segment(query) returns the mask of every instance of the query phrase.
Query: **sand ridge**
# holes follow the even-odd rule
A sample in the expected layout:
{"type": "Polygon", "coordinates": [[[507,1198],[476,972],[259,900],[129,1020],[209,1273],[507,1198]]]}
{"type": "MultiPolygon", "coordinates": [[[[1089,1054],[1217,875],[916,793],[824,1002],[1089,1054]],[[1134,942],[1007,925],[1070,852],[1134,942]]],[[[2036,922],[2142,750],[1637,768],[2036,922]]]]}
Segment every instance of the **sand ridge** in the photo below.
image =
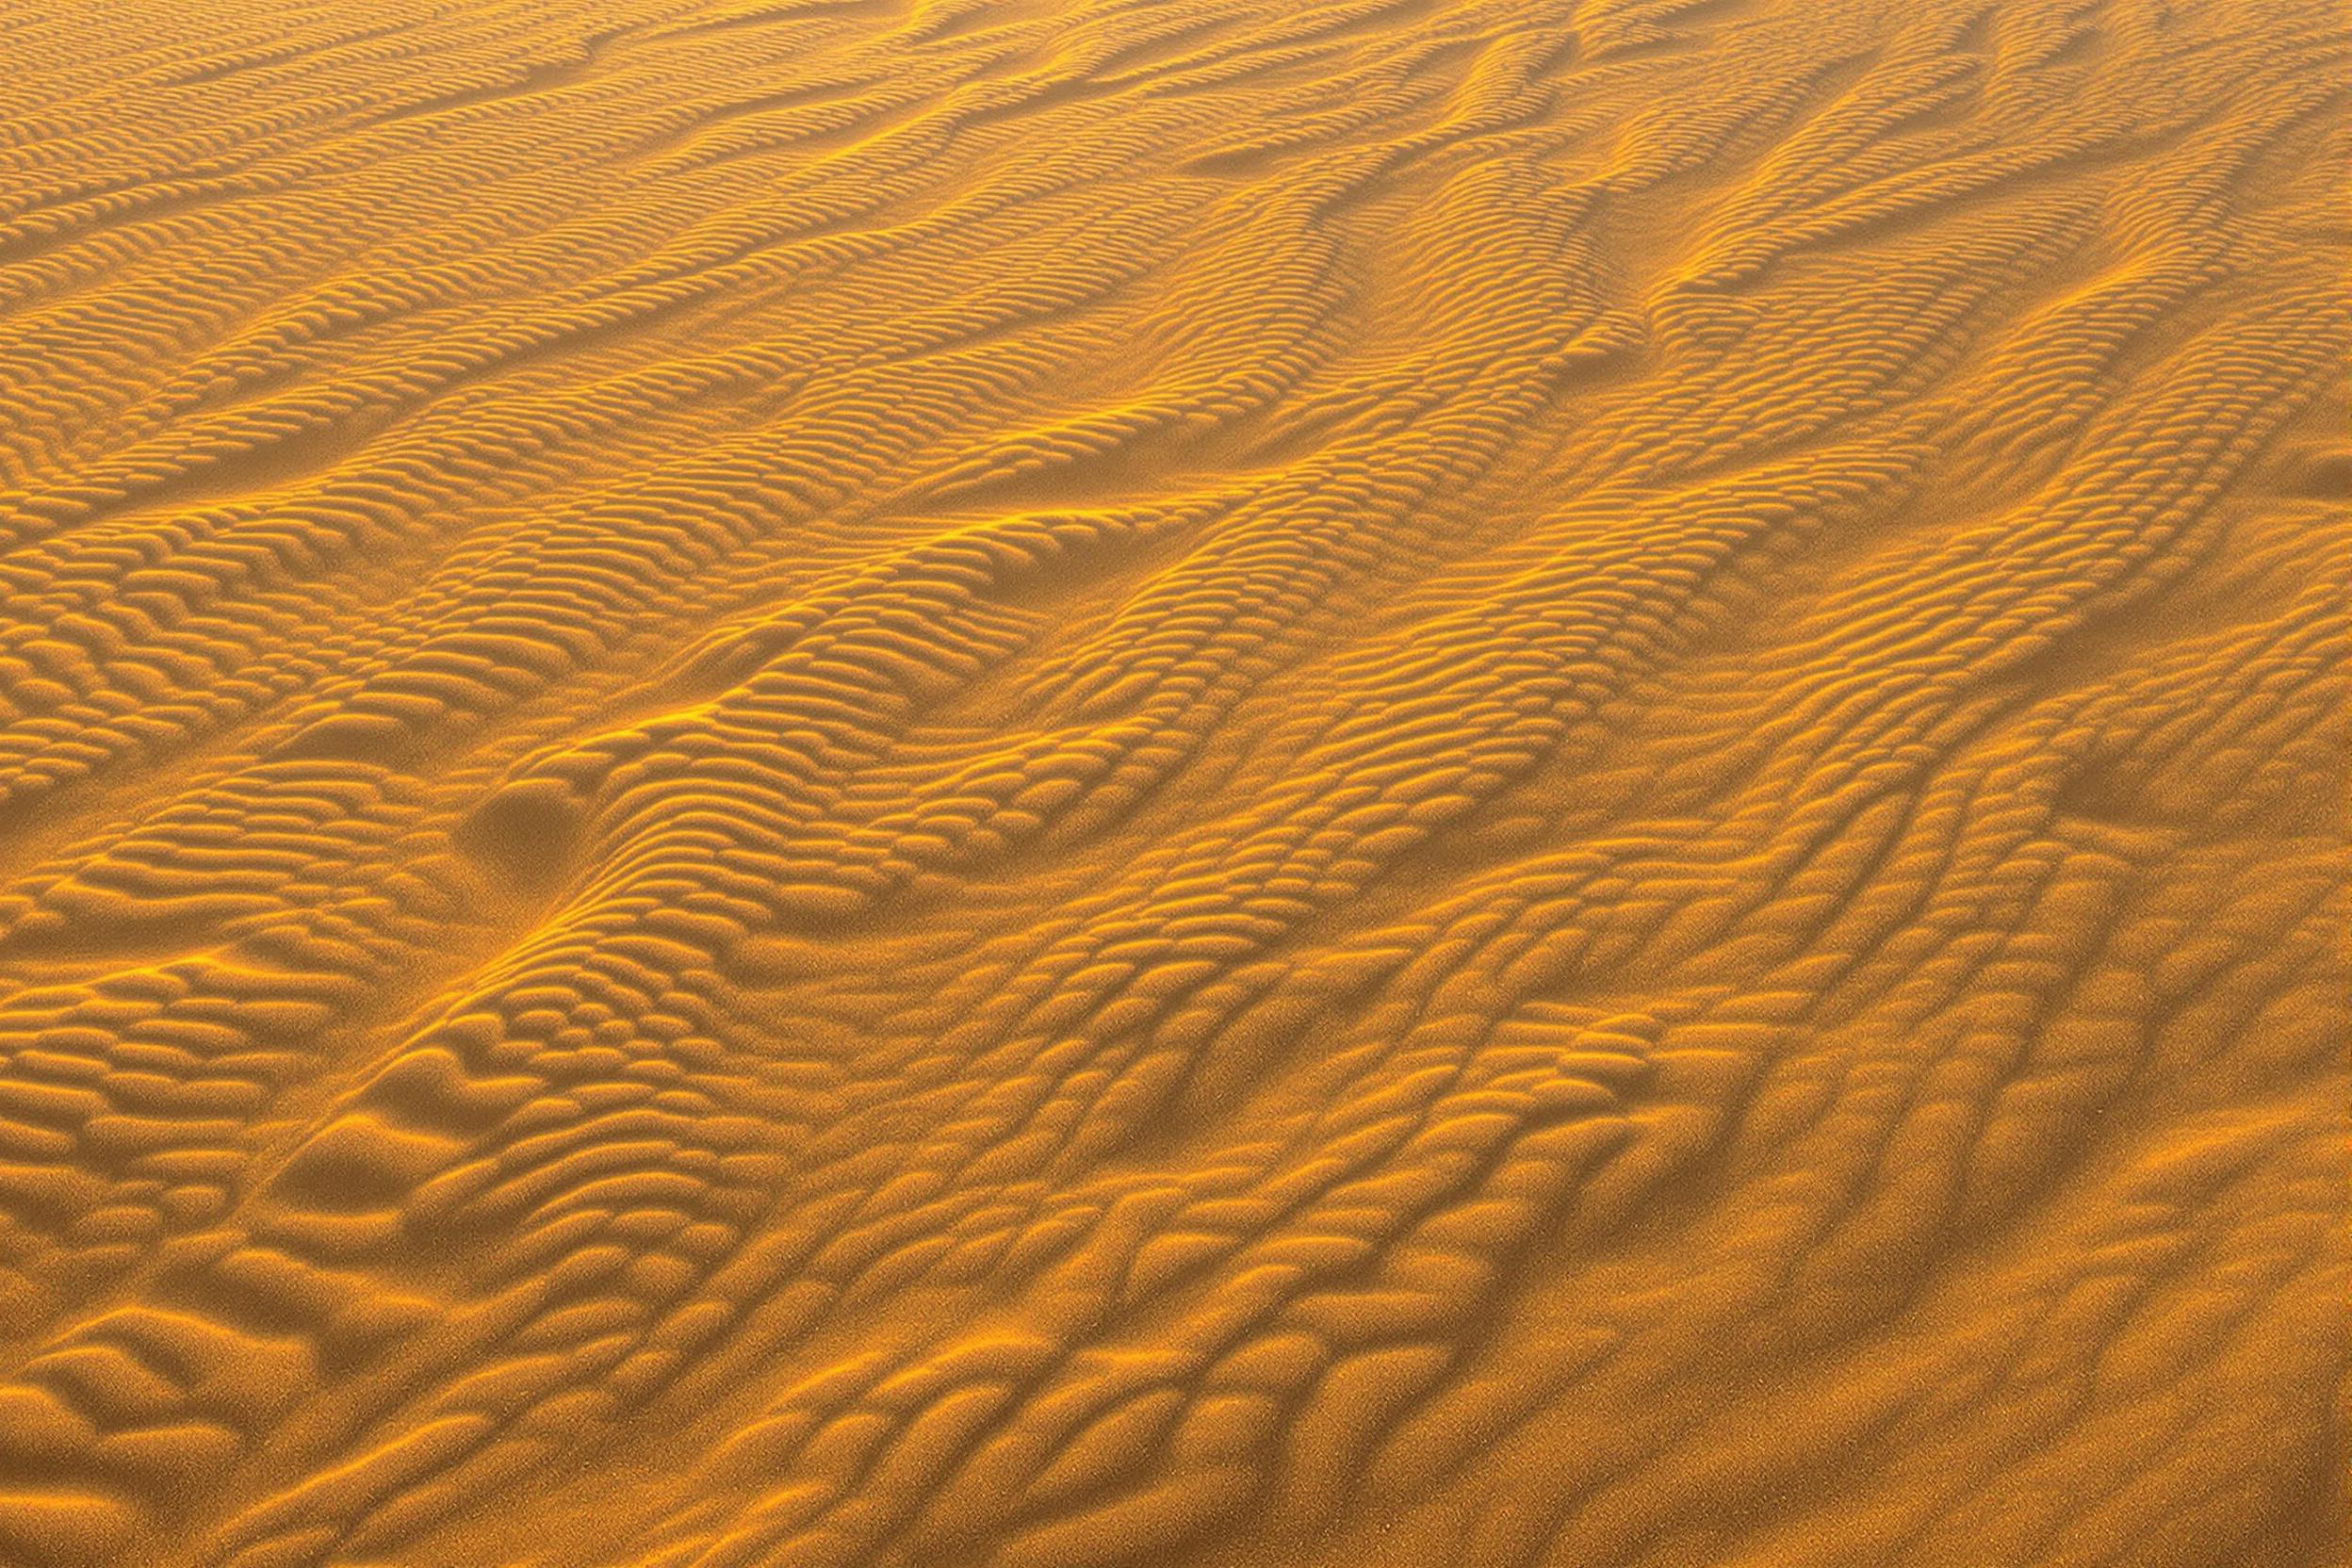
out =
{"type": "Polygon", "coordinates": [[[2321,1567],[2343,1560],[2352,954],[2346,954],[2346,168],[2352,24],[2312,0],[791,0],[79,1],[0,14],[0,1563],[38,1568],[1273,1568],[2321,1567]]]}

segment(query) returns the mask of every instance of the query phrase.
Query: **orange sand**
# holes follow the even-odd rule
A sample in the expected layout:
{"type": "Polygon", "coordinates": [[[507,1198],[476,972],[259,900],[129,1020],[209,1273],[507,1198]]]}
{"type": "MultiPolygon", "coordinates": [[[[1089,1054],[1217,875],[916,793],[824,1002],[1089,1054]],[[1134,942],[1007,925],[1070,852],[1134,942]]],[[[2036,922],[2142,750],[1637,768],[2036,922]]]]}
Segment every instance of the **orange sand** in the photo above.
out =
{"type": "Polygon", "coordinates": [[[2304,0],[24,0],[0,9],[0,1555],[8,1568],[2328,1568],[2344,1560],[2351,1002],[2346,820],[2352,12],[2304,0]]]}

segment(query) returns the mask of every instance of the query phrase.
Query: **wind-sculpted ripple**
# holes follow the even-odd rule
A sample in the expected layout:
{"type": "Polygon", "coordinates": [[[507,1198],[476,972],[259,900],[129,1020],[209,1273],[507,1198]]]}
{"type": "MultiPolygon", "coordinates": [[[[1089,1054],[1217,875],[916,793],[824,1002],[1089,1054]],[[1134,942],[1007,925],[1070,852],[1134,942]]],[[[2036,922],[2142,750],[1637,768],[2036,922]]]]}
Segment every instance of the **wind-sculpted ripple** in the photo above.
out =
{"type": "Polygon", "coordinates": [[[2312,0],[64,0],[0,18],[0,1564],[103,1568],[2323,1568],[2345,1559],[2352,1070],[2349,350],[2352,23],[2312,0]]]}

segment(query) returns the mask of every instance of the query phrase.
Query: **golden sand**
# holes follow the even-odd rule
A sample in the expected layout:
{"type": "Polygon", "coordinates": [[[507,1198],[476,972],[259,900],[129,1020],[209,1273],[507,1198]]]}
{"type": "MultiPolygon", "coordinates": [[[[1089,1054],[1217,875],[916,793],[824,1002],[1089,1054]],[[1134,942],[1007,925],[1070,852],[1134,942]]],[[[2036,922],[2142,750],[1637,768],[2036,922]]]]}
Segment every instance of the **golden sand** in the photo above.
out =
{"type": "Polygon", "coordinates": [[[2351,964],[2345,947],[2352,13],[2307,0],[18,0],[0,20],[0,1563],[26,1568],[2329,1568],[2344,1560],[2351,964]]]}

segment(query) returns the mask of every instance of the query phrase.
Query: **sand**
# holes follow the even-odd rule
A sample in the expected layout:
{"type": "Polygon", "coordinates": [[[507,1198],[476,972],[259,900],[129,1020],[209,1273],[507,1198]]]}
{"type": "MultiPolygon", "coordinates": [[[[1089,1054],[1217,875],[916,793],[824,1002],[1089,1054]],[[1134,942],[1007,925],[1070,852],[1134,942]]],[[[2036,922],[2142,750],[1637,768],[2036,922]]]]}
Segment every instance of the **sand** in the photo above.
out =
{"type": "Polygon", "coordinates": [[[2352,16],[2318,0],[52,0],[0,8],[0,1565],[94,1568],[2325,1568],[2344,1561],[2352,1007],[2346,389],[2352,16]]]}

